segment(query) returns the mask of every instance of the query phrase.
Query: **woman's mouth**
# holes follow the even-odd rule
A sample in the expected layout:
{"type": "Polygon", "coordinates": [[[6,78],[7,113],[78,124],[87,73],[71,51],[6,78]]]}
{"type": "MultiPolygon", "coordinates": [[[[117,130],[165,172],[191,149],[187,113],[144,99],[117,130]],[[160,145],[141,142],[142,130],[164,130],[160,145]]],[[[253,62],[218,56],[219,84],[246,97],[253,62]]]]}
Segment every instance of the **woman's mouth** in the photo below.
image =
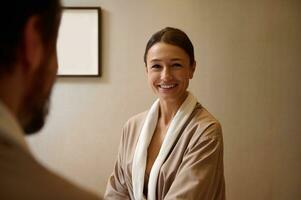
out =
{"type": "Polygon", "coordinates": [[[177,86],[177,84],[160,84],[159,87],[163,89],[171,89],[177,86]]]}

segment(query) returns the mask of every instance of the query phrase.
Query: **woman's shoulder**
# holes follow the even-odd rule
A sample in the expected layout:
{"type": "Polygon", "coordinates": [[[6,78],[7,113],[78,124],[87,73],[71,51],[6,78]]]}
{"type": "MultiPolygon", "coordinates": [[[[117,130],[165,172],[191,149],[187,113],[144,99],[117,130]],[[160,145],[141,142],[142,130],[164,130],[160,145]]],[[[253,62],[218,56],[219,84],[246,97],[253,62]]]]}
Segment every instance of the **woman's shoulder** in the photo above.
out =
{"type": "Polygon", "coordinates": [[[209,137],[215,137],[220,136],[222,135],[222,131],[220,122],[203,106],[201,104],[197,104],[197,105],[192,115],[192,116],[191,120],[189,124],[194,127],[196,136],[209,137]]]}
{"type": "Polygon", "coordinates": [[[142,124],[143,124],[144,121],[146,117],[147,113],[147,111],[145,111],[134,115],[127,120],[124,126],[138,126],[142,124]]]}
{"type": "Polygon", "coordinates": [[[147,113],[147,111],[146,111],[139,113],[129,118],[125,123],[123,127],[123,135],[124,139],[132,139],[138,137],[138,135],[139,135],[146,117],[147,113]]]}
{"type": "Polygon", "coordinates": [[[213,114],[207,110],[204,106],[199,103],[198,103],[195,108],[194,113],[195,111],[195,117],[199,120],[197,121],[206,122],[214,122],[218,123],[219,122],[213,114]]]}
{"type": "Polygon", "coordinates": [[[145,119],[148,112],[149,111],[145,111],[138,113],[130,117],[127,121],[127,123],[137,123],[143,121],[145,120],[143,119],[145,119]]]}

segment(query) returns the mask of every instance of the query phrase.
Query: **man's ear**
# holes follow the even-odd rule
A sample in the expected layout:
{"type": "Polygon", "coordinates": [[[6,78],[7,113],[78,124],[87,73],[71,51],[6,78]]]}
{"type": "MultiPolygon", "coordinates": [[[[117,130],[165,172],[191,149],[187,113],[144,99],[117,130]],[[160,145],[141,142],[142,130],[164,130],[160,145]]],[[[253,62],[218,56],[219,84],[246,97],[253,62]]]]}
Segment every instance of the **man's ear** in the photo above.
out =
{"type": "Polygon", "coordinates": [[[192,79],[195,71],[196,66],[196,62],[194,60],[194,62],[191,66],[190,75],[189,73],[189,78],[192,79]]]}
{"type": "Polygon", "coordinates": [[[36,16],[31,16],[27,21],[24,28],[23,37],[23,45],[21,50],[23,65],[26,68],[23,70],[35,71],[38,66],[39,66],[42,59],[43,53],[43,45],[41,35],[39,28],[40,19],[36,16]]]}

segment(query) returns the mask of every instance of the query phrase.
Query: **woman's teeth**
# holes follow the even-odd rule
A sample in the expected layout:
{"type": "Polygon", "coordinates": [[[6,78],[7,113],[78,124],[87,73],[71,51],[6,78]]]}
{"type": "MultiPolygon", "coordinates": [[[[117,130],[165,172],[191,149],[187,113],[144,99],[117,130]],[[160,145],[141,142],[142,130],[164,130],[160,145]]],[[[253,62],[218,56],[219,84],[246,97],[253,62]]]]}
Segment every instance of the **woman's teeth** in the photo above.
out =
{"type": "Polygon", "coordinates": [[[160,85],[160,88],[167,89],[173,88],[177,85],[175,84],[165,84],[163,85],[164,84],[160,85]]]}

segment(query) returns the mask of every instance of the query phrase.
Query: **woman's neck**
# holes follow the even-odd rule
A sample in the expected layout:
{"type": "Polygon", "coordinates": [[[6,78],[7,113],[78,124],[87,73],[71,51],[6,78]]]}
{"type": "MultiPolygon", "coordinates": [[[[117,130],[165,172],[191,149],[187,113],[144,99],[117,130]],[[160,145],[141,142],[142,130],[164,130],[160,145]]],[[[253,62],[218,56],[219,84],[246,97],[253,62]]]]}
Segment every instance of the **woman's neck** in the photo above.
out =
{"type": "Polygon", "coordinates": [[[164,125],[168,126],[171,121],[176,114],[178,110],[187,97],[188,96],[188,92],[187,92],[177,101],[173,102],[162,100],[160,98],[160,103],[159,118],[159,122],[160,122],[164,125]]]}

